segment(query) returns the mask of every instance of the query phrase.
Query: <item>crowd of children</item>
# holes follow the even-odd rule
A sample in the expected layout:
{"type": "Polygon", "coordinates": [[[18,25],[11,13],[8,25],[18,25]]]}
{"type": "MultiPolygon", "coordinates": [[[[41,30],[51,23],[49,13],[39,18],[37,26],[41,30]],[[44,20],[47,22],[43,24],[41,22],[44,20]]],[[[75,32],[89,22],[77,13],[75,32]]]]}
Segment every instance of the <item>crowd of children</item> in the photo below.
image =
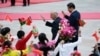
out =
{"type": "MultiPolygon", "coordinates": [[[[14,38],[11,38],[11,36],[12,36],[10,32],[12,30],[8,27],[4,27],[0,29],[0,56],[27,56],[28,52],[28,48],[27,48],[26,44],[33,34],[33,33],[32,29],[26,37],[25,36],[25,32],[23,30],[19,30],[17,33],[17,35],[18,39],[16,45],[15,43],[15,47],[11,46],[13,45],[14,38]]],[[[42,53],[42,51],[38,51],[40,50],[37,51],[42,53]]],[[[31,51],[35,53],[33,50],[31,51]]],[[[31,49],[31,46],[30,47],[31,49]]]]}
{"type": "MultiPolygon", "coordinates": [[[[28,41],[32,36],[35,31],[34,30],[34,26],[32,29],[25,37],[25,33],[21,28],[17,33],[17,35],[18,39],[16,43],[15,42],[15,47],[12,46],[13,44],[14,39],[10,37],[12,37],[12,36],[10,31],[12,30],[8,27],[1,27],[0,30],[0,55],[3,56],[13,56],[11,55],[16,56],[31,56],[31,55],[28,54],[32,53],[32,56],[44,56],[49,56],[49,51],[52,50],[53,51],[53,55],[56,56],[56,55],[59,50],[60,56],[65,56],[63,55],[67,56],[66,55],[70,56],[70,55],[74,56],[76,52],[73,53],[73,51],[74,47],[78,45],[81,41],[81,37],[79,38],[77,42],[73,43],[69,43],[71,42],[65,40],[67,35],[68,35],[68,34],[67,30],[63,32],[63,30],[67,29],[62,27],[64,26],[59,25],[61,26],[59,27],[61,27],[64,29],[59,29],[59,30],[54,40],[48,40],[48,39],[45,33],[40,33],[39,35],[33,36],[36,38],[37,37],[39,41],[37,44],[32,44],[32,42],[28,48],[26,44],[28,41]],[[60,37],[61,38],[61,42],[59,43],[57,47],[55,47],[55,45],[57,41],[60,37]],[[62,35],[65,34],[66,33],[66,35],[62,35]],[[30,48],[31,51],[29,51],[30,48]]],[[[80,56],[82,55],[78,55],[76,56],[80,56]]]]}
{"type": "MultiPolygon", "coordinates": [[[[72,34],[72,33],[75,33],[75,30],[74,29],[72,30],[72,28],[71,29],[69,28],[70,27],[69,24],[67,25],[67,24],[65,24],[67,22],[65,19],[62,19],[59,25],[60,28],[59,31],[57,32],[57,34],[54,40],[48,40],[48,38],[45,33],[38,33],[37,31],[39,31],[35,29],[36,28],[36,26],[33,26],[31,31],[25,36],[25,32],[22,30],[22,28],[17,32],[17,37],[18,38],[16,43],[14,43],[15,44],[15,46],[12,46],[13,45],[13,41],[15,41],[14,38],[13,39],[10,30],[11,31],[10,27],[3,27],[3,25],[0,25],[0,56],[49,56],[50,54],[49,54],[49,51],[52,51],[53,52],[52,55],[56,56],[57,53],[59,52],[59,56],[66,56],[67,55],[67,56],[81,56],[81,53],[77,50],[74,51],[74,47],[77,46],[79,43],[81,43],[82,37],[81,37],[81,31],[78,31],[78,36],[79,36],[78,39],[76,42],[70,42],[70,39],[69,39],[70,37],[74,37],[74,34],[72,34]],[[28,41],[32,36],[33,35],[33,37],[38,38],[39,42],[35,44],[33,44],[33,42],[32,43],[30,43],[30,45],[28,46],[26,44],[28,41]],[[57,43],[57,40],[60,38],[60,43],[58,43],[58,45],[56,47],[55,44],[57,43]],[[71,31],[72,33],[68,33],[68,31],[71,31]],[[72,34],[71,36],[70,34],[72,34]],[[66,26],[67,26],[67,29],[66,26]],[[35,34],[34,33],[35,33],[35,34]]],[[[97,44],[94,46],[94,49],[92,52],[89,56],[100,56],[100,43],[97,42],[97,44]]],[[[100,29],[97,31],[98,32],[98,37],[100,33],[100,29]]]]}

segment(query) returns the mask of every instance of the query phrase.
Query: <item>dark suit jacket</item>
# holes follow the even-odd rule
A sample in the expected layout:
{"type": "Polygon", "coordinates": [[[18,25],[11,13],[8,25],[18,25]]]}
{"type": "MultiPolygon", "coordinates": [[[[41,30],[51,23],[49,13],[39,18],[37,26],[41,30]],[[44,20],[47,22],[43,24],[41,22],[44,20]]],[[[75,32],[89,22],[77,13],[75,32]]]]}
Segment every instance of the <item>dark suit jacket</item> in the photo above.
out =
{"type": "Polygon", "coordinates": [[[51,30],[53,37],[52,35],[52,39],[56,39],[55,38],[59,29],[59,25],[61,18],[59,17],[57,17],[52,23],[47,21],[46,24],[46,26],[48,26],[52,28],[51,30]]]}
{"type": "Polygon", "coordinates": [[[64,17],[69,20],[71,26],[72,26],[77,30],[79,30],[79,24],[78,20],[80,19],[80,13],[78,11],[74,11],[70,16],[65,15],[64,17]]]}
{"type": "Polygon", "coordinates": [[[69,20],[70,25],[74,27],[76,29],[76,33],[75,38],[74,37],[71,41],[70,39],[70,42],[74,42],[78,40],[78,35],[79,25],[80,13],[78,11],[74,11],[70,16],[65,15],[64,17],[69,20]]]}

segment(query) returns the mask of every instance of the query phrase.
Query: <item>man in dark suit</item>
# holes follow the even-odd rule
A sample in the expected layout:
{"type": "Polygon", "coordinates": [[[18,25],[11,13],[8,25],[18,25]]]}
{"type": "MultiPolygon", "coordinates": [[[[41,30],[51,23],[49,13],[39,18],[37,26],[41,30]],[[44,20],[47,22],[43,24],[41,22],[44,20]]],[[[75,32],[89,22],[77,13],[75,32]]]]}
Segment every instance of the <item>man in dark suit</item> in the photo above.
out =
{"type": "Polygon", "coordinates": [[[28,5],[29,7],[30,3],[30,0],[23,0],[23,6],[27,6],[28,5]]]}
{"type": "Polygon", "coordinates": [[[54,40],[56,36],[59,29],[59,24],[61,19],[62,18],[58,17],[58,13],[56,12],[52,12],[50,15],[50,16],[52,19],[53,20],[54,20],[52,23],[48,21],[47,21],[42,17],[45,22],[46,22],[46,26],[48,26],[52,28],[51,30],[52,34],[52,40],[54,40]]]}
{"type": "MultiPolygon", "coordinates": [[[[68,19],[71,26],[72,26],[76,29],[76,33],[74,38],[71,40],[69,41],[74,42],[78,40],[78,37],[79,25],[80,14],[76,9],[75,11],[75,7],[74,3],[68,3],[67,6],[69,12],[71,13],[70,16],[66,15],[62,10],[62,13],[66,19],[68,19]]],[[[77,48],[76,46],[74,50],[77,50],[77,48]]]]}

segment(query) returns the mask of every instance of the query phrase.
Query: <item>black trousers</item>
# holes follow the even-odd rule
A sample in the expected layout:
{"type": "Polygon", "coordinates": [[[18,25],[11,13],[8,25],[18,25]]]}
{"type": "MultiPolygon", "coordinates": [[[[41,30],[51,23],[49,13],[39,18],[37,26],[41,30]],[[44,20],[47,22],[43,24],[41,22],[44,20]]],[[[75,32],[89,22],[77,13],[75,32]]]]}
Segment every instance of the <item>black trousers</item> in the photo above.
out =
{"type": "Polygon", "coordinates": [[[2,3],[6,3],[8,1],[6,0],[1,0],[2,3]]]}
{"type": "MultiPolygon", "coordinates": [[[[68,41],[71,42],[76,42],[78,39],[78,31],[77,31],[74,38],[68,41]]],[[[78,49],[77,46],[73,49],[76,50],[78,49]]]]}
{"type": "Polygon", "coordinates": [[[50,31],[52,32],[52,40],[54,40],[58,32],[58,30],[54,31],[55,30],[50,31]]]}
{"type": "MultiPolygon", "coordinates": [[[[55,46],[56,48],[58,44],[59,44],[61,40],[60,37],[57,41],[57,44],[56,42],[55,46]]],[[[55,55],[58,56],[59,56],[59,52],[55,55]]]]}
{"type": "Polygon", "coordinates": [[[15,6],[15,0],[11,0],[11,6],[15,6]]]}
{"type": "Polygon", "coordinates": [[[23,0],[23,6],[30,5],[30,0],[23,0]]]}

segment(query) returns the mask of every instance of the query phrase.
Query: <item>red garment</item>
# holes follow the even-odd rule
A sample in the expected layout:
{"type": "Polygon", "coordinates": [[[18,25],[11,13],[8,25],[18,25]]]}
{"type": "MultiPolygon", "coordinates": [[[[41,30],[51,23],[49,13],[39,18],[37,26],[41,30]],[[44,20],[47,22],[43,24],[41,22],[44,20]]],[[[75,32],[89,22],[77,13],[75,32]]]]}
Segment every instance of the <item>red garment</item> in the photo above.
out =
{"type": "Polygon", "coordinates": [[[3,49],[2,45],[5,40],[5,39],[0,36],[0,55],[2,51],[1,46],[3,49]]]}
{"type": "Polygon", "coordinates": [[[6,40],[4,38],[0,37],[0,43],[2,43],[6,40]]]}
{"type": "Polygon", "coordinates": [[[26,49],[26,42],[29,40],[32,35],[32,30],[25,38],[18,40],[18,42],[16,44],[16,49],[18,50],[22,50],[26,49]]]}
{"type": "Polygon", "coordinates": [[[5,40],[4,38],[0,36],[0,48],[5,40]]]}

